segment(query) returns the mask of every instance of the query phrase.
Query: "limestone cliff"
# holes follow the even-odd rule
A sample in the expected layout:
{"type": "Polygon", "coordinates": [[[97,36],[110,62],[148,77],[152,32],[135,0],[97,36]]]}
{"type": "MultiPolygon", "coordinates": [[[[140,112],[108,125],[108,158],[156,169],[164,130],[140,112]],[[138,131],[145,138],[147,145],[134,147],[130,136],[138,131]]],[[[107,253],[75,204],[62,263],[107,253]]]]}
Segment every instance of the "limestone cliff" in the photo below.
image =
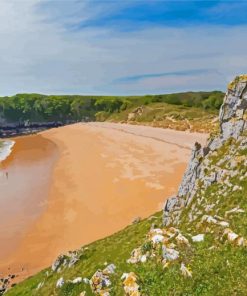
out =
{"type": "Polygon", "coordinates": [[[211,156],[227,142],[231,138],[239,142],[239,146],[244,148],[247,144],[247,138],[243,136],[243,132],[247,129],[247,75],[242,75],[237,77],[228,85],[228,89],[221,107],[219,115],[220,130],[217,135],[211,136],[206,147],[201,147],[200,143],[196,143],[187,169],[185,173],[177,195],[168,199],[165,204],[164,211],[164,225],[177,224],[179,223],[179,219],[183,208],[189,205],[197,192],[199,187],[205,189],[213,183],[222,181],[222,178],[226,172],[220,166],[216,166],[213,168],[209,166],[211,156]]]}

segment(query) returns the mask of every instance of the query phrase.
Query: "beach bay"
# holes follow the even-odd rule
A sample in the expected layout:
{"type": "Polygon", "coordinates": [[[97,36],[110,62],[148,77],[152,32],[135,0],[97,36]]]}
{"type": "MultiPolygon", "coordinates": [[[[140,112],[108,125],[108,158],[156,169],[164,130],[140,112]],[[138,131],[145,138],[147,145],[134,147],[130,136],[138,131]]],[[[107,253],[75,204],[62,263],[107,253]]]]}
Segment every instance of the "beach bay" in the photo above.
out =
{"type": "Polygon", "coordinates": [[[58,255],[114,233],[128,225],[137,217],[145,218],[153,213],[162,209],[165,198],[175,194],[190,157],[192,147],[195,140],[205,144],[207,135],[203,134],[182,132],[148,127],[116,124],[112,123],[80,123],[45,131],[35,135],[16,138],[12,154],[2,163],[1,170],[8,173],[8,178],[3,174],[0,181],[1,196],[0,201],[1,220],[0,233],[1,244],[0,253],[0,272],[6,272],[10,268],[12,272],[18,273],[22,279],[51,264],[58,255]]]}

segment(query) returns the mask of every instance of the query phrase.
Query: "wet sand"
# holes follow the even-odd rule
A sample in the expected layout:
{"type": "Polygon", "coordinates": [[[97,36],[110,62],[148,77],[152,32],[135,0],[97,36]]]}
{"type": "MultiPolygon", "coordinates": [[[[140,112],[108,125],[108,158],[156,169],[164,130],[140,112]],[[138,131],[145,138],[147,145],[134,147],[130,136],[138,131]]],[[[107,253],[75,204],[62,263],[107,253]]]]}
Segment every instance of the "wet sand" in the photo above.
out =
{"type": "Polygon", "coordinates": [[[12,154],[3,164],[5,170],[9,171],[9,179],[0,181],[0,212],[0,240],[5,243],[0,246],[0,273],[10,267],[12,272],[19,272],[21,267],[25,267],[21,279],[51,264],[54,259],[61,253],[78,248],[83,245],[116,232],[129,224],[137,216],[146,217],[161,209],[165,199],[176,192],[191,153],[190,148],[195,141],[205,142],[206,135],[186,133],[148,127],[103,123],[80,124],[82,123],[43,132],[37,135],[18,138],[12,154]]]}
{"type": "Polygon", "coordinates": [[[0,277],[7,272],[9,267],[15,272],[19,272],[22,267],[22,262],[15,261],[15,264],[8,266],[4,263],[13,255],[22,241],[26,233],[30,227],[37,219],[44,210],[44,203],[48,200],[49,189],[51,185],[52,169],[58,156],[58,152],[55,144],[41,136],[33,135],[26,137],[20,137],[15,139],[15,144],[11,155],[4,161],[0,163],[0,254],[0,277]]]}

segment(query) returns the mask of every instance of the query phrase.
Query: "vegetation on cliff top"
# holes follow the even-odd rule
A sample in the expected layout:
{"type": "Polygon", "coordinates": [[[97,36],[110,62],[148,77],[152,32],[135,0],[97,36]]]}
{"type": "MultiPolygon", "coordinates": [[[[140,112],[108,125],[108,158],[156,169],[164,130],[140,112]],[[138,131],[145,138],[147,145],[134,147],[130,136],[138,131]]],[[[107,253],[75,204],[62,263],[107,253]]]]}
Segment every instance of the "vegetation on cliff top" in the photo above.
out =
{"type": "Polygon", "coordinates": [[[243,75],[236,76],[235,79],[228,84],[228,89],[230,90],[234,90],[234,89],[239,82],[246,82],[247,80],[247,74],[243,74],[243,75]]]}
{"type": "Polygon", "coordinates": [[[211,132],[215,130],[218,124],[217,115],[217,111],[211,109],[209,110],[205,110],[202,108],[190,107],[186,107],[182,105],[174,105],[166,103],[151,103],[141,107],[133,107],[125,110],[121,112],[116,112],[112,114],[106,114],[106,118],[104,112],[97,113],[96,120],[101,121],[107,120],[107,121],[146,125],[151,125],[155,127],[168,128],[179,130],[189,130],[192,132],[196,131],[199,132],[211,132]]]}
{"type": "Polygon", "coordinates": [[[193,92],[159,95],[135,96],[84,96],[74,95],[70,96],[62,95],[64,96],[52,95],[48,96],[39,94],[20,94],[10,97],[4,97],[0,98],[0,118],[4,119],[9,122],[22,122],[27,120],[32,122],[49,121],[58,121],[65,122],[69,120],[82,120],[88,118],[94,120],[98,112],[105,112],[106,120],[108,116],[114,113],[120,113],[125,110],[141,106],[147,106],[154,103],[164,103],[191,108],[189,107],[193,107],[205,110],[207,109],[214,111],[218,109],[222,102],[224,93],[217,91],[212,92],[193,92]]]}

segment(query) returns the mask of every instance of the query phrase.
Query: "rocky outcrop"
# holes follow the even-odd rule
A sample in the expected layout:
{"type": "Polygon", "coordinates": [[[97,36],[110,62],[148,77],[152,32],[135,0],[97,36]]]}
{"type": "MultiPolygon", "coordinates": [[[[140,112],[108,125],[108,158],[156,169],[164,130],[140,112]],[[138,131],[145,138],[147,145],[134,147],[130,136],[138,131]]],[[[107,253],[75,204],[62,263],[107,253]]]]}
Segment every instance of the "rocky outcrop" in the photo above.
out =
{"type": "Polygon", "coordinates": [[[221,107],[219,115],[220,130],[218,134],[210,138],[207,145],[203,149],[199,143],[195,144],[188,167],[185,173],[177,195],[170,198],[165,202],[163,221],[166,226],[171,224],[178,225],[182,209],[190,204],[198,189],[202,182],[204,190],[205,189],[212,184],[221,180],[222,176],[226,174],[224,170],[215,168],[215,169],[206,174],[207,169],[208,171],[209,156],[219,149],[225,142],[231,138],[237,140],[241,138],[240,145],[247,147],[247,139],[241,136],[247,128],[247,75],[242,75],[237,77],[228,85],[228,89],[221,107]]]}
{"type": "Polygon", "coordinates": [[[43,130],[62,126],[75,123],[77,121],[67,121],[65,122],[56,121],[52,122],[31,122],[33,123],[27,122],[21,123],[17,122],[13,122],[11,123],[5,122],[1,124],[0,125],[0,138],[4,138],[19,135],[29,134],[38,132],[43,130]]]}
{"type": "Polygon", "coordinates": [[[9,288],[14,286],[13,282],[16,277],[16,275],[14,274],[10,274],[6,277],[0,278],[0,295],[3,295],[9,288]]]}
{"type": "Polygon", "coordinates": [[[224,101],[221,107],[219,115],[220,127],[220,136],[211,139],[208,146],[212,151],[220,147],[222,143],[231,137],[237,139],[243,131],[243,130],[247,128],[247,115],[246,111],[247,107],[247,75],[243,75],[241,76],[237,76],[233,82],[228,85],[228,90],[224,99],[224,101]]]}

